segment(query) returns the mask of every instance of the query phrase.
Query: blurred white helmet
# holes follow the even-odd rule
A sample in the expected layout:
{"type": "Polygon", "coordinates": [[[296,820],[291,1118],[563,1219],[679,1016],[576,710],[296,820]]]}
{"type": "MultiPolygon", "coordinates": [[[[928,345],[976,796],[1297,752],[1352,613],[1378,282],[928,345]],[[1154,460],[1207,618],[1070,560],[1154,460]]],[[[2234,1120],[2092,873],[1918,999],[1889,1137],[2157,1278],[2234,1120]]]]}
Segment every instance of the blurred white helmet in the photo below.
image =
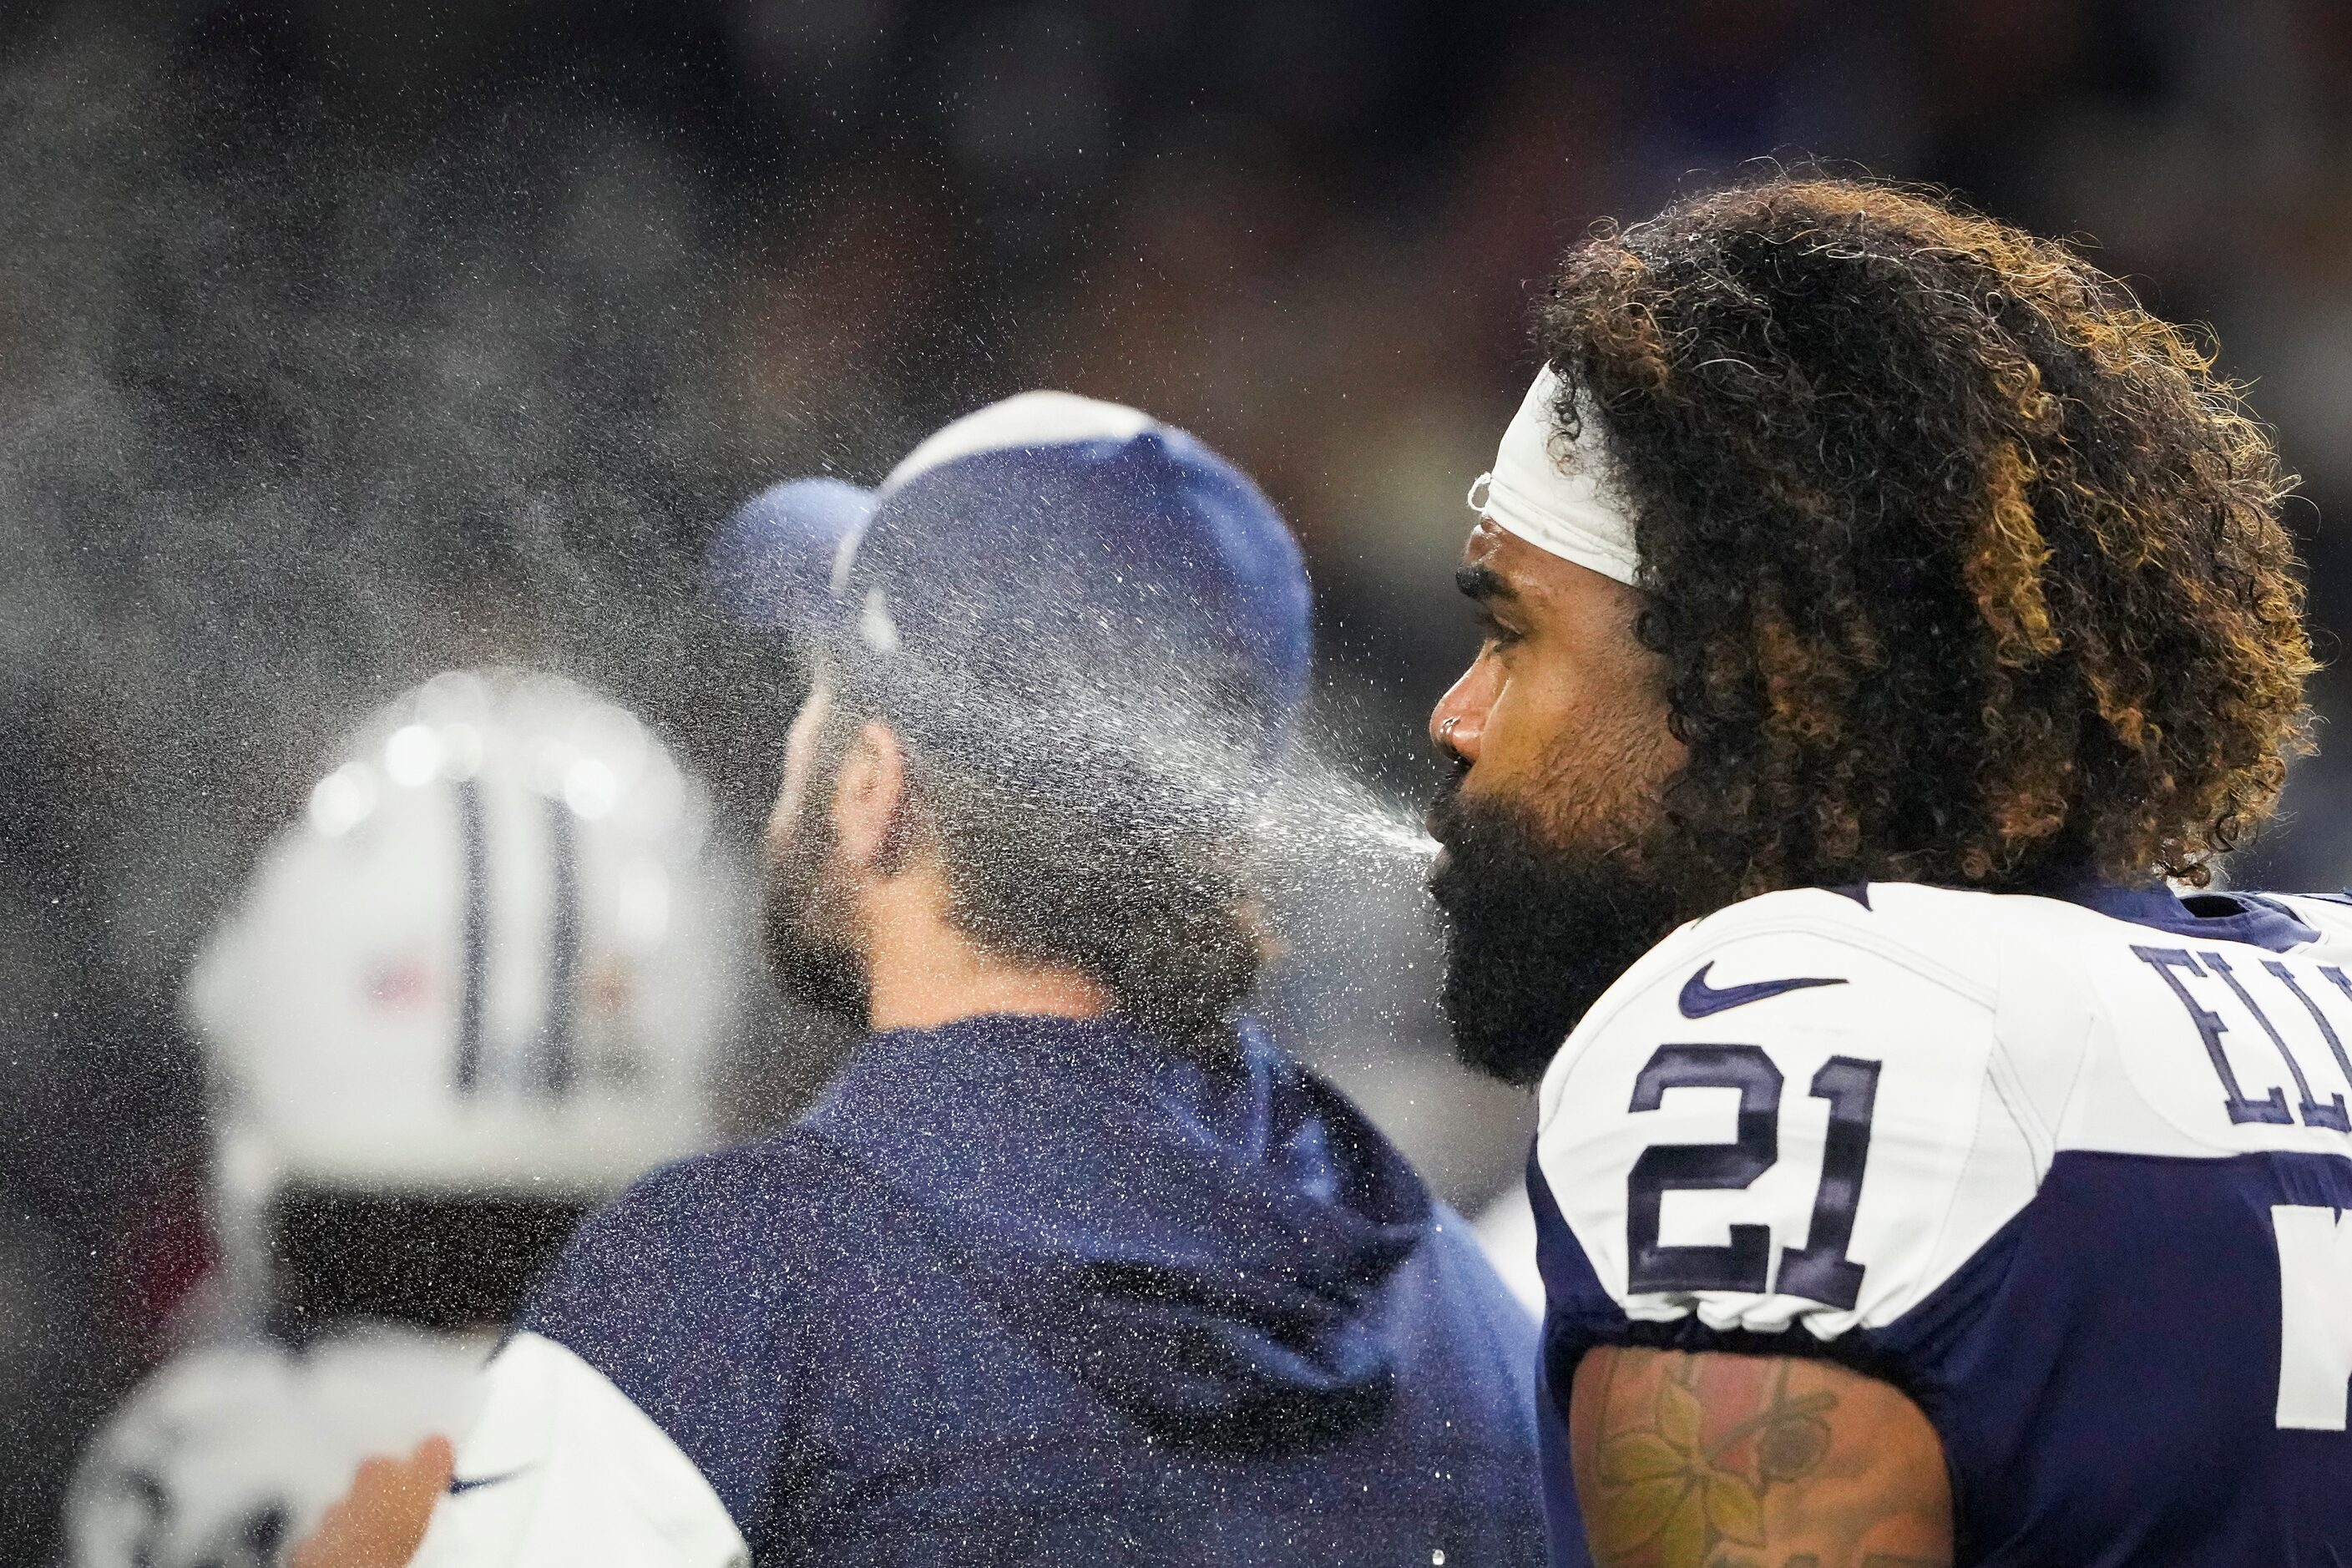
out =
{"type": "Polygon", "coordinates": [[[701,791],[630,714],[560,678],[509,672],[444,674],[403,696],[362,724],[311,793],[306,818],[280,834],[193,975],[186,1000],[213,1066],[217,1181],[233,1227],[289,1185],[362,1194],[592,1201],[713,1140],[704,1069],[735,1021],[742,975],[745,880],[710,848],[701,791]]]}

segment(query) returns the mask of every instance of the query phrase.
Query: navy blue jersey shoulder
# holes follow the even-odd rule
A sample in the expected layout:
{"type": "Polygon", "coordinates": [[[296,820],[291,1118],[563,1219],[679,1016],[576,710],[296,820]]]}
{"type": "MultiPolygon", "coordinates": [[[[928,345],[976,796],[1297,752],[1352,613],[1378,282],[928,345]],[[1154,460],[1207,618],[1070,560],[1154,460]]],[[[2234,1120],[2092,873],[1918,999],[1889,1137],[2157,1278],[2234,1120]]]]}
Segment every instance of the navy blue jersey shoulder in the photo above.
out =
{"type": "MultiPolygon", "coordinates": [[[[2123,886],[2087,873],[2063,874],[2029,890],[2074,903],[2108,916],[2170,934],[2244,942],[2281,952],[2317,940],[2320,933],[2275,896],[2244,891],[2194,893],[2184,897],[2168,885],[2123,886]]],[[[1853,900],[1866,910],[1872,908],[1869,884],[1845,884],[1822,889],[1853,900]]],[[[2310,895],[2328,902],[2352,904],[2352,889],[2343,893],[2310,895]]]]}
{"type": "MultiPolygon", "coordinates": [[[[1575,1227],[1608,1212],[1570,1193],[1557,1202],[1537,1161],[1528,1169],[1547,1302],[1539,1376],[1551,1560],[1557,1568],[1590,1568],[1565,1445],[1570,1385],[1582,1357],[1598,1346],[1633,1346],[1826,1358],[1896,1385],[1919,1405],[1942,1440],[1954,1488],[1957,1563],[2144,1568],[2179,1563],[2239,1568],[2284,1563],[2352,1563],[2352,1157],[2320,1138],[2251,1151],[2181,1136],[2179,1142],[2060,1139],[2016,1191],[2011,1216],[1902,1310],[1822,1339],[1799,1326],[1770,1333],[1713,1329],[1692,1311],[1635,1320],[1608,1282],[1575,1227]]],[[[2103,1007],[2115,1050],[2146,1068],[2158,1044],[2194,1059],[2193,1010],[2230,1005],[2250,1073],[2270,1050],[2264,1077],[2229,1097],[2263,1111],[2271,1078],[2284,1081],[2276,1111],[2242,1120],[2343,1132],[2352,1071],[2317,1001],[2352,1003],[2352,981],[2297,986],[2298,963],[2328,976],[2341,966],[2294,955],[2324,937],[2289,900],[2255,893],[2196,895],[2085,884],[2064,890],[2065,900],[2192,943],[2248,943],[2278,957],[2241,953],[2234,972],[2209,953],[2174,1042],[2105,991],[2068,1005],[2103,1007]],[[2250,994],[2274,976],[2276,1007],[2265,1013],[2250,994]],[[2308,1027],[2303,1068],[2282,1037],[2308,1027]]],[[[1738,1004],[1736,989],[1699,970],[1675,1016],[1690,1019],[1738,1004]]],[[[1845,1022],[1838,1050],[1867,1050],[1845,1022]]],[[[2201,1021],[2209,1049],[2223,1026],[2218,1015],[2201,1021]]],[[[2099,936],[2128,955],[2134,932],[2099,936]]],[[[1772,1289],[1801,1298],[1784,1268],[1772,1289]]]]}
{"type": "Polygon", "coordinates": [[[2319,939],[2320,933],[2278,899],[2254,892],[2197,893],[2184,896],[2163,885],[2127,888],[2088,879],[2063,889],[2061,897],[2103,914],[2172,935],[2248,943],[2281,953],[2319,939]]]}
{"type": "Polygon", "coordinates": [[[1205,1065],[1117,1022],[988,1018],[870,1038],[834,1092],[803,1122],[758,1143],[667,1168],[585,1226],[521,1321],[594,1364],[670,1436],[709,1479],[761,1561],[929,1562],[1006,1554],[1051,1561],[1318,1563],[1412,1547],[1417,1561],[1531,1562],[1538,1553],[1531,1376],[1535,1335],[1460,1225],[1346,1099],[1246,1028],[1230,1061],[1205,1065]]]}

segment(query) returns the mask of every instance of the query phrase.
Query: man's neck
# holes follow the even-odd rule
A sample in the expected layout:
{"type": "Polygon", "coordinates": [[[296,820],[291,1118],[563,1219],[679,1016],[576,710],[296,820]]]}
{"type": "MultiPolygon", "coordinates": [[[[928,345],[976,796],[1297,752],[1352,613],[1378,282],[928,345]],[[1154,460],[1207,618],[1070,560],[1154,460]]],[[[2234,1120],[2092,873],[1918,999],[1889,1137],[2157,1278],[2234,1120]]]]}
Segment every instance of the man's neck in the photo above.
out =
{"type": "Polygon", "coordinates": [[[1111,1012],[1114,1003],[1108,986],[1073,968],[1014,961],[981,947],[947,921],[946,889],[936,878],[919,875],[895,878],[868,889],[865,910],[868,929],[869,1025],[876,1030],[934,1028],[976,1016],[1001,1014],[1088,1018],[1111,1012]]]}

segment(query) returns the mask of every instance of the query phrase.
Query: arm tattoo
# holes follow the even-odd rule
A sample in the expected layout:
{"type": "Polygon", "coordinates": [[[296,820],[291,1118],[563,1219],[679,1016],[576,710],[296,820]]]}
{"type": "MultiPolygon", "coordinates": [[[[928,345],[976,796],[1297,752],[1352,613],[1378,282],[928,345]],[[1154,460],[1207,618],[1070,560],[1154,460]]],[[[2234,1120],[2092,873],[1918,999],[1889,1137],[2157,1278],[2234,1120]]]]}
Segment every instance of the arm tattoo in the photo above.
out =
{"type": "Polygon", "coordinates": [[[1605,1349],[1590,1354],[1577,1373],[1570,1419],[1571,1458],[1590,1543],[1600,1568],[1949,1568],[1950,1504],[1940,1445],[1916,1407],[1892,1387],[1831,1364],[1786,1358],[1605,1349]]]}

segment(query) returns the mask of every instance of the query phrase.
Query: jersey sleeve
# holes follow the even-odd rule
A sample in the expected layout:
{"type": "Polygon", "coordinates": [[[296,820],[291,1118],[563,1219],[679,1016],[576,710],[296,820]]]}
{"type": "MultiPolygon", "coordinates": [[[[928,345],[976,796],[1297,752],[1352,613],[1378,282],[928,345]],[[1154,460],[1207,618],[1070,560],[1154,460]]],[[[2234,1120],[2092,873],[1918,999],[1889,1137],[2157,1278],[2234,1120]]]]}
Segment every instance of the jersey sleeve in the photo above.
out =
{"type": "Polygon", "coordinates": [[[560,1344],[527,1331],[511,1339],[489,1366],[485,1409],[458,1447],[455,1476],[413,1561],[414,1568],[741,1568],[751,1561],[744,1538],[702,1473],[652,1419],[597,1370],[560,1344]]]}
{"type": "Polygon", "coordinates": [[[1546,1077],[1530,1179],[1552,1344],[1654,1343],[1842,1356],[1868,1364],[1870,1332],[1903,1319],[1974,1258],[2032,1195],[2047,1163],[1996,1053],[1997,971],[1958,931],[1936,945],[1860,900],[1818,890],[1754,900],[1678,932],[1629,973],[1573,1034],[1546,1077]]]}

